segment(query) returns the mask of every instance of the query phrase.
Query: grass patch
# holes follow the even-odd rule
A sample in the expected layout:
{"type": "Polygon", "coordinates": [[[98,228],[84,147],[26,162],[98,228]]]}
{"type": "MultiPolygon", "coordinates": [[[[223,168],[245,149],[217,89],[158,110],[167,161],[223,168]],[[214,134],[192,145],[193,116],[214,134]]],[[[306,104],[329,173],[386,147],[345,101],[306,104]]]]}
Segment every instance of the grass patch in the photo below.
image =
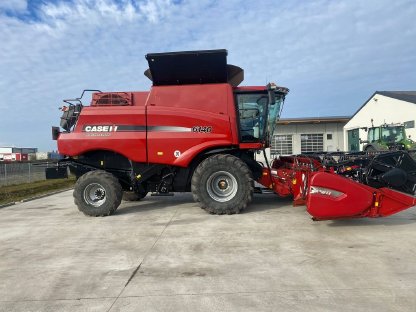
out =
{"type": "Polygon", "coordinates": [[[33,197],[43,195],[55,191],[73,187],[75,183],[75,178],[70,178],[68,179],[59,179],[39,181],[30,183],[26,183],[17,185],[3,186],[0,189],[0,205],[3,204],[19,201],[33,197]]]}

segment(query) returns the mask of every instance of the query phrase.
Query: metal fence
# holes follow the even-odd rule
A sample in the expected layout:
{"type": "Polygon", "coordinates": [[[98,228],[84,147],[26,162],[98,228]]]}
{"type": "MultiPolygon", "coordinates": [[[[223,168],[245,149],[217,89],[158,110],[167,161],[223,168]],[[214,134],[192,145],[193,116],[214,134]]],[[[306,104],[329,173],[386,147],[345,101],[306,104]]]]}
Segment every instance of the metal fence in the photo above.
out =
{"type": "Polygon", "coordinates": [[[28,183],[36,181],[45,180],[45,167],[53,166],[54,162],[38,164],[40,163],[31,163],[0,163],[0,186],[20,184],[23,183],[28,183]]]}

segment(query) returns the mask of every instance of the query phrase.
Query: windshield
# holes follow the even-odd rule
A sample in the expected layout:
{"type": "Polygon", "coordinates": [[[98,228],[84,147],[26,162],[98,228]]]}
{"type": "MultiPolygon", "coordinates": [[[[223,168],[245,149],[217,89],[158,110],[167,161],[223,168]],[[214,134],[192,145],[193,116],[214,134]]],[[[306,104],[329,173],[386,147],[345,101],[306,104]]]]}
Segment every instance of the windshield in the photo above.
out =
{"type": "Polygon", "coordinates": [[[270,106],[269,103],[267,92],[262,92],[260,93],[249,93],[237,94],[237,99],[240,123],[240,136],[241,142],[269,142],[275,128],[277,120],[280,114],[282,98],[281,94],[276,94],[276,103],[270,106]],[[266,138],[266,133],[268,137],[266,138]]]}
{"type": "Polygon", "coordinates": [[[275,98],[275,102],[274,104],[269,106],[268,126],[267,130],[268,134],[268,144],[270,144],[274,131],[276,127],[277,121],[279,119],[281,111],[283,100],[283,96],[280,94],[276,93],[275,98]]]}
{"type": "Polygon", "coordinates": [[[382,136],[381,136],[383,141],[390,142],[398,142],[404,139],[405,139],[405,137],[404,128],[400,126],[395,126],[397,127],[382,127],[382,136]]]}

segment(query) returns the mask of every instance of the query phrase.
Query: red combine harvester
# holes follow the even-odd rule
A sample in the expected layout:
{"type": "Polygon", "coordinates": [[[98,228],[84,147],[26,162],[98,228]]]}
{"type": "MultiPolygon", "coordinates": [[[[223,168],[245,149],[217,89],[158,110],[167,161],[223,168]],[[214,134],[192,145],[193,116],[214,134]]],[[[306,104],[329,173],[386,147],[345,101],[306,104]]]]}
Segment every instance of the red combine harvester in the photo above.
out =
{"type": "Polygon", "coordinates": [[[392,214],[415,205],[416,162],[404,151],[375,155],[303,155],[277,158],[269,164],[264,150],[270,146],[271,138],[285,98],[289,90],[271,83],[265,86],[239,86],[244,76],[241,68],[226,63],[227,50],[197,51],[147,54],[146,58],[150,66],[144,73],[154,84],[149,92],[103,92],[96,90],[85,90],[80,98],[64,101],[67,106],[62,107],[61,127],[52,127],[52,134],[58,145],[59,152],[67,157],[54,168],[47,169],[48,176],[56,178],[67,172],[63,168],[68,167],[77,178],[74,193],[74,200],[80,211],[89,216],[103,216],[113,214],[120,204],[124,192],[129,192],[138,201],[150,192],[154,195],[170,195],[174,192],[192,192],[195,200],[202,208],[213,214],[235,214],[246,208],[252,199],[256,181],[280,196],[294,196],[294,204],[306,204],[308,212],[317,220],[358,217],[380,217],[392,214]],[[93,91],[91,106],[84,106],[80,100],[85,91],[93,91]],[[264,151],[265,164],[255,161],[257,151],[264,151]]]}

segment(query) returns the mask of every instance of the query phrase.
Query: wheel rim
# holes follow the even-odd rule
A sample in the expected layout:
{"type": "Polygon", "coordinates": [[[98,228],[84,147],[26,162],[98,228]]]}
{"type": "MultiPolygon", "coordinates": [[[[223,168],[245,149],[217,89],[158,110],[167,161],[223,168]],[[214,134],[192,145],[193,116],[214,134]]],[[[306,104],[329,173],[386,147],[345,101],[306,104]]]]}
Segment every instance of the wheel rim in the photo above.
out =
{"type": "Polygon", "coordinates": [[[106,199],[106,193],[105,189],[101,184],[97,183],[92,183],[87,186],[84,190],[84,198],[85,202],[92,206],[97,207],[98,207],[105,203],[106,199]]]}
{"type": "Polygon", "coordinates": [[[231,173],[224,171],[220,171],[214,173],[208,178],[206,186],[209,196],[216,201],[221,202],[225,202],[231,200],[236,194],[238,190],[238,184],[236,179],[231,173]]]}

